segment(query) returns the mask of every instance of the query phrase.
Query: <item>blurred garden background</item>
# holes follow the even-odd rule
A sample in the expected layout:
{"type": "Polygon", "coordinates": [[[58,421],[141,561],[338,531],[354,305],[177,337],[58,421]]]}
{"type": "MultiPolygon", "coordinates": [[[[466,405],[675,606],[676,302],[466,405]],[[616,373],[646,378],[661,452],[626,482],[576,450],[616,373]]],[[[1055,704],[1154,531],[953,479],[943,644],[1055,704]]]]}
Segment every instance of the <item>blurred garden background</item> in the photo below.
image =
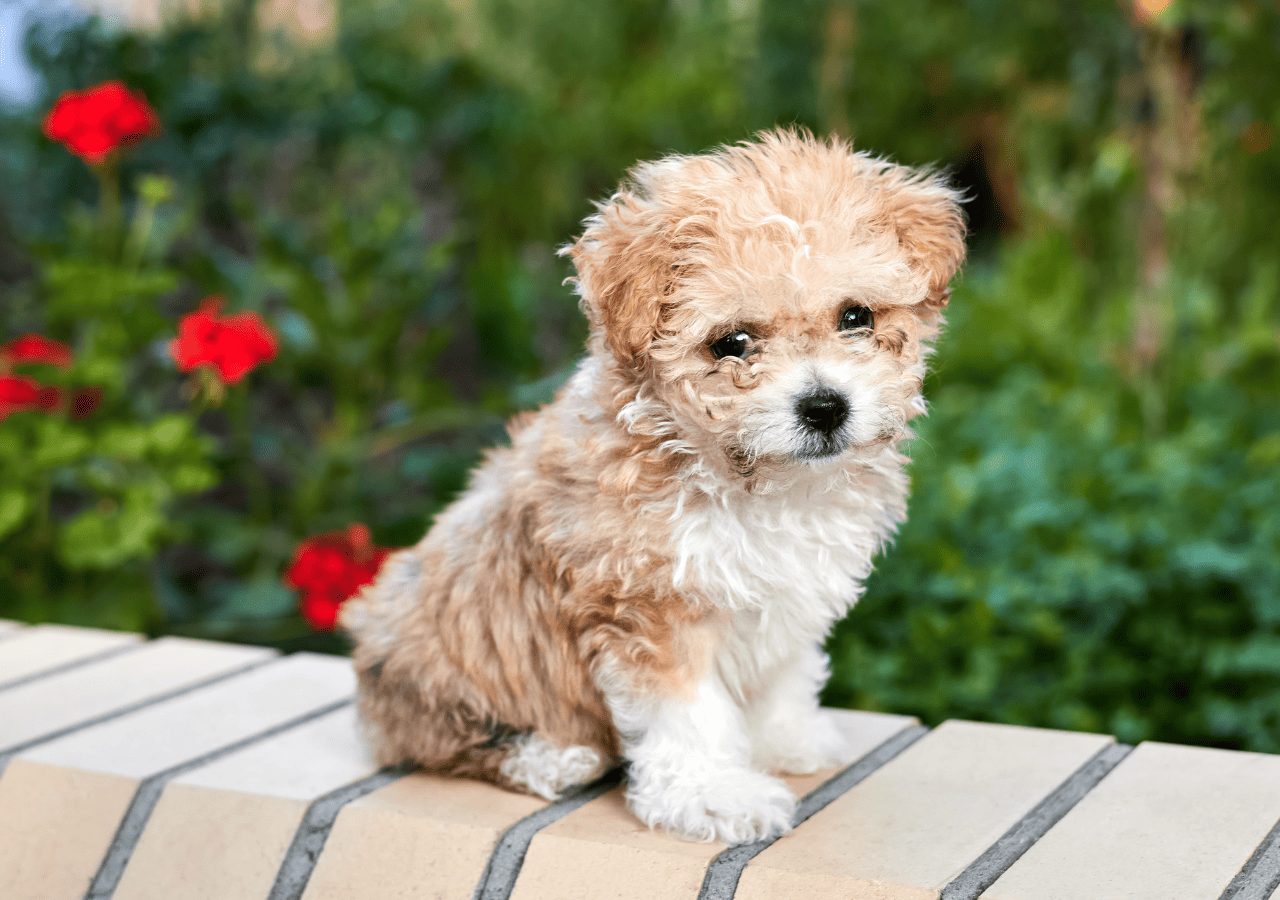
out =
{"type": "Polygon", "coordinates": [[[299,614],[299,577],[284,579],[305,540],[325,533],[372,565],[382,548],[415,543],[513,412],[547,402],[577,359],[586,332],[555,251],[636,159],[696,151],[784,122],[836,134],[903,163],[944,165],[969,195],[971,260],[957,286],[927,391],[932,407],[913,446],[911,518],[871,579],[865,599],[832,635],[829,703],[918,715],[932,723],[951,716],[1280,752],[1280,6],[1269,0],[1077,0],[1068,4],[1004,0],[474,0],[93,1],[105,20],[77,14],[68,0],[50,17],[4,0],[10,43],[24,46],[31,66],[0,113],[0,343],[0,375],[40,398],[0,405],[0,616],[342,652],[343,639],[299,614]],[[62,93],[116,80],[146,97],[156,127],[92,165],[47,135],[46,117],[62,93]],[[221,315],[266,331],[273,343],[234,384],[178,366],[180,324],[216,295],[221,315]],[[72,357],[29,352],[27,334],[63,342],[72,357]]]}

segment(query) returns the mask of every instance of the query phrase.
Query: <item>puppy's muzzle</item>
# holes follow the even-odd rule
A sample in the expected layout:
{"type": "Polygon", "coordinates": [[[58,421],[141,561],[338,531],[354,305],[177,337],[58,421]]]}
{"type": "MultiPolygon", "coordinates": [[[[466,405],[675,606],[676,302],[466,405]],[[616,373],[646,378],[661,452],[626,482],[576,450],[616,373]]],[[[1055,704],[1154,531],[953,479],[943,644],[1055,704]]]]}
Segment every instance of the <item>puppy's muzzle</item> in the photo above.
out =
{"type": "Polygon", "coordinates": [[[796,400],[796,416],[805,427],[825,438],[831,438],[847,421],[849,412],[849,404],[844,395],[834,390],[824,387],[807,394],[796,400]]]}

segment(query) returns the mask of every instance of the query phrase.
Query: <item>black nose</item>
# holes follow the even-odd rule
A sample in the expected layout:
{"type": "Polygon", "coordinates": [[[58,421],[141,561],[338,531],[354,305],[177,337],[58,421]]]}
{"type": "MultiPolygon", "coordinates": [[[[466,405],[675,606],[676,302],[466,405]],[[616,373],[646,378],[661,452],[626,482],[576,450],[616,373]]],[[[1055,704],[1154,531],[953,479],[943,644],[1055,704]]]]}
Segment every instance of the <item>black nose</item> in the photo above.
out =
{"type": "Polygon", "coordinates": [[[801,421],[812,430],[821,432],[826,435],[831,435],[843,425],[847,418],[849,410],[848,403],[843,394],[828,388],[822,388],[804,396],[797,401],[796,412],[801,421]]]}

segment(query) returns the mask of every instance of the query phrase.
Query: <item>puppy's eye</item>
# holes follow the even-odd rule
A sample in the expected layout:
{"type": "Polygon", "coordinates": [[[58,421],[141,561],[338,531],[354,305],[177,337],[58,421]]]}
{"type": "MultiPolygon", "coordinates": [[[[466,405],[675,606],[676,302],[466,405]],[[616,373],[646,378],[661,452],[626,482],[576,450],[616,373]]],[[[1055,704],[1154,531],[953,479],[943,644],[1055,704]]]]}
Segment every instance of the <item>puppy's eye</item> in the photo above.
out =
{"type": "Polygon", "coordinates": [[[863,328],[874,328],[874,317],[872,312],[868,307],[854,305],[848,308],[843,313],[838,326],[839,331],[850,331],[863,328]]]}
{"type": "Polygon", "coordinates": [[[743,359],[749,355],[752,345],[751,335],[744,331],[734,331],[720,338],[709,344],[709,348],[714,358],[718,360],[728,357],[743,359]]]}

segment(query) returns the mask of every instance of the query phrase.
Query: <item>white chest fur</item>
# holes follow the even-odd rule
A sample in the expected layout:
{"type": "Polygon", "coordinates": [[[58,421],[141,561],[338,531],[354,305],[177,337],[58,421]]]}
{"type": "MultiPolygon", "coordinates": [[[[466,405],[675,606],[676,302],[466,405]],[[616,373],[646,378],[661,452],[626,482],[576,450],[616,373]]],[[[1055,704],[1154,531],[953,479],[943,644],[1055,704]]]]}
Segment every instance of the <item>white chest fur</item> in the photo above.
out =
{"type": "Polygon", "coordinates": [[[723,673],[743,691],[752,692],[754,683],[804,650],[822,642],[833,623],[857,601],[875,555],[890,537],[904,515],[907,483],[896,458],[882,457],[883,463],[852,474],[819,475],[770,493],[737,492],[715,496],[692,489],[674,529],[676,586],[689,589],[730,613],[731,628],[719,661],[723,673]]]}

